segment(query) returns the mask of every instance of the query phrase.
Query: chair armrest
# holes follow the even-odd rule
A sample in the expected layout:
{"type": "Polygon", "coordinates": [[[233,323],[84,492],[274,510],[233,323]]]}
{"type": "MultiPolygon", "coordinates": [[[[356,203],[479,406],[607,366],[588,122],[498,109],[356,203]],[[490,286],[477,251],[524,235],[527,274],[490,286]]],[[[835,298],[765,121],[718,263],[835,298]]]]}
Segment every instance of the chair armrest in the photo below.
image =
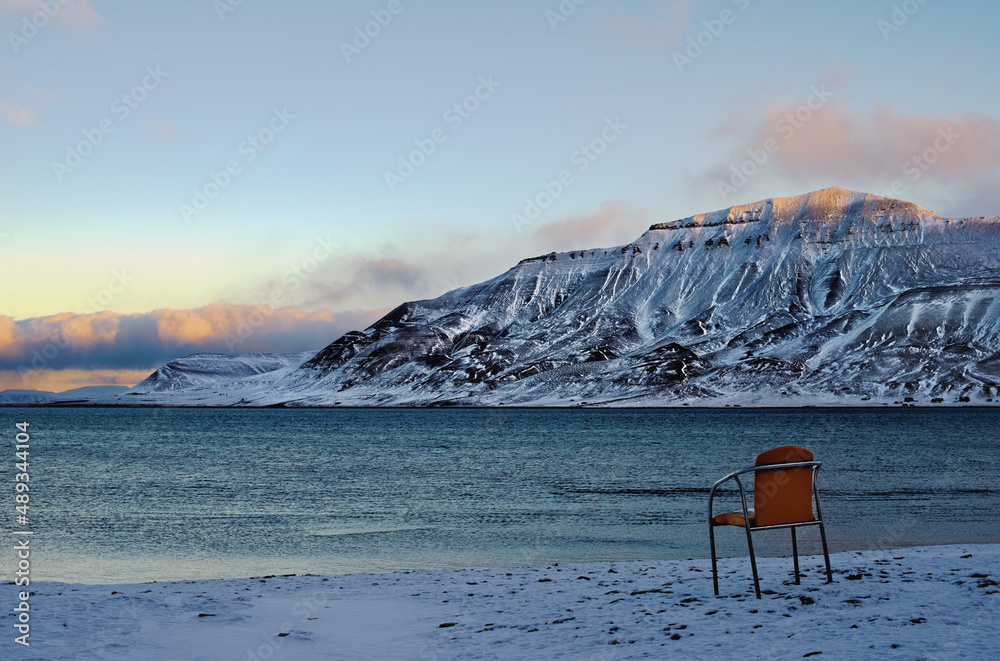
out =
{"type": "Polygon", "coordinates": [[[719,486],[731,480],[736,480],[743,505],[744,515],[748,516],[746,505],[745,490],[741,480],[739,478],[740,475],[753,471],[755,467],[748,467],[731,473],[717,481],[711,487],[709,495],[708,512],[708,518],[711,523],[714,511],[712,507],[715,494],[719,486]]]}
{"type": "MultiPolygon", "coordinates": [[[[769,464],[748,467],[732,472],[714,483],[710,489],[708,509],[709,522],[712,522],[712,506],[715,493],[718,487],[729,480],[735,480],[738,486],[745,520],[749,523],[749,516],[745,489],[739,476],[764,470],[777,470],[812,467],[815,473],[822,464],[818,461],[805,461],[801,462],[791,462],[776,464],[769,464]]],[[[813,483],[815,491],[815,479],[813,483]]]]}

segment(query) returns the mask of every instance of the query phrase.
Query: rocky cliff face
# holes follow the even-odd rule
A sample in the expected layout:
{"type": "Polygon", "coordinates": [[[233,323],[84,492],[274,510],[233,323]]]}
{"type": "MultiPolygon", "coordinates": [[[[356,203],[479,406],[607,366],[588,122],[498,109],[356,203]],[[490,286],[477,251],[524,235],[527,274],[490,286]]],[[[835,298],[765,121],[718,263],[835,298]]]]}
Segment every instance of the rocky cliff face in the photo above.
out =
{"type": "MultiPolygon", "coordinates": [[[[1000,397],[1000,218],[947,219],[903,201],[834,188],[796,197],[773,199],[653,226],[633,244],[606,249],[580,250],[528,259],[490,281],[450,292],[434,300],[405,303],[371,327],[341,337],[297,368],[226,381],[226,397],[204,402],[305,405],[529,405],[599,403],[614,405],[723,405],[875,404],[906,401],[951,403],[1000,397]]],[[[177,404],[197,394],[198,386],[170,391],[177,404]]],[[[156,399],[141,383],[131,401],[156,399]]]]}

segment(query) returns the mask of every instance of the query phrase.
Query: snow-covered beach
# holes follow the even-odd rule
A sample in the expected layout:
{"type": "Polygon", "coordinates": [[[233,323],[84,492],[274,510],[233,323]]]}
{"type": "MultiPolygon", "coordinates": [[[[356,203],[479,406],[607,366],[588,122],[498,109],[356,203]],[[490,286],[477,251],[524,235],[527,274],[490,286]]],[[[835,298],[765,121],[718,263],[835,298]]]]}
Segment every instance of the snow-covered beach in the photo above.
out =
{"type": "Polygon", "coordinates": [[[1000,641],[1000,545],[969,544],[833,554],[834,584],[825,584],[819,556],[804,558],[801,585],[791,583],[791,558],[760,559],[762,600],[755,599],[746,558],[720,560],[721,598],[713,595],[709,560],[554,565],[519,569],[451,570],[334,576],[289,576],[115,585],[90,585],[32,582],[30,648],[15,643],[14,610],[21,589],[7,582],[0,591],[4,605],[4,659],[214,660],[317,659],[576,659],[599,660],[655,658],[718,659],[738,658],[919,659],[995,658],[1000,641]]]}

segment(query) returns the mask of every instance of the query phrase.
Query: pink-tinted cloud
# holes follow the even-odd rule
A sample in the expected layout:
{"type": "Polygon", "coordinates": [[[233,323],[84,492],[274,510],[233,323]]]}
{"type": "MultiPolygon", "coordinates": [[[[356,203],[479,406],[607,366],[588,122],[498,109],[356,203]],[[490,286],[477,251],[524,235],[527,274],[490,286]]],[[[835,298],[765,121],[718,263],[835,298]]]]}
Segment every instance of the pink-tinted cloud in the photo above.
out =
{"type": "Polygon", "coordinates": [[[647,211],[634,209],[623,201],[613,200],[604,203],[593,213],[570,216],[544,224],[532,232],[532,237],[541,250],[570,250],[619,245],[633,240],[642,234],[649,224],[647,211]]]}
{"type": "Polygon", "coordinates": [[[46,18],[77,28],[85,29],[101,25],[105,22],[103,17],[95,10],[89,0],[55,0],[49,5],[51,9],[47,11],[37,0],[0,0],[0,10],[31,16],[40,12],[47,15],[46,18]]]}
{"type": "Polygon", "coordinates": [[[876,193],[948,201],[953,212],[964,208],[970,200],[989,197],[1000,172],[1000,121],[982,114],[959,112],[950,115],[906,114],[891,106],[879,105],[866,112],[859,111],[825,93],[799,101],[770,106],[749,124],[730,123],[714,132],[711,141],[731,144],[731,151],[712,167],[689,178],[691,186],[718,188],[720,184],[755,190],[764,185],[775,187],[775,180],[789,182],[804,188],[841,185],[876,193]],[[745,164],[746,184],[733,171],[745,164]],[[758,166],[747,163],[756,153],[758,166]]]}
{"type": "Polygon", "coordinates": [[[26,126],[34,123],[36,116],[36,110],[28,106],[14,105],[4,101],[0,101],[0,116],[8,123],[18,126],[26,126]]]}
{"type": "Polygon", "coordinates": [[[147,133],[151,139],[157,143],[162,144],[172,143],[187,139],[194,137],[194,134],[186,130],[180,126],[171,122],[164,120],[149,121],[146,126],[147,133]]]}
{"type": "Polygon", "coordinates": [[[0,391],[9,389],[18,390],[36,390],[52,392],[61,392],[79,387],[113,385],[131,387],[150,375],[150,369],[132,370],[82,370],[68,369],[66,370],[50,370],[33,372],[29,380],[25,380],[24,375],[14,370],[0,370],[0,391]]]}
{"type": "Polygon", "coordinates": [[[620,11],[606,18],[606,32],[621,45],[657,45],[672,49],[676,47],[693,23],[696,5],[692,0],[663,0],[654,4],[651,15],[638,16],[634,11],[620,11]]]}
{"type": "MultiPolygon", "coordinates": [[[[978,114],[956,113],[950,116],[906,115],[889,106],[876,106],[870,113],[860,113],[842,103],[833,102],[818,111],[787,139],[776,154],[776,162],[787,174],[798,173],[805,176],[860,177],[876,179],[894,178],[900,175],[905,163],[933,150],[939,152],[937,157],[929,156],[928,176],[940,179],[951,179],[980,176],[984,171],[995,171],[1000,153],[1000,121],[978,114]]],[[[774,133],[774,127],[786,119],[790,109],[772,109],[756,128],[752,141],[759,142],[774,133]]],[[[786,134],[796,127],[789,123],[786,134]]]]}
{"type": "Polygon", "coordinates": [[[260,352],[297,352],[322,348],[347,331],[366,327],[383,314],[384,310],[333,313],[328,310],[309,312],[289,307],[273,309],[268,306],[216,304],[193,310],[156,310],[148,313],[125,315],[109,312],[90,314],[64,314],[18,321],[0,315],[0,370],[17,372],[27,388],[44,373],[55,370],[149,370],[175,358],[197,352],[241,353],[260,352]]]}
{"type": "Polygon", "coordinates": [[[39,8],[36,0],[0,0],[0,9],[13,12],[21,12],[38,10],[39,8]]]}

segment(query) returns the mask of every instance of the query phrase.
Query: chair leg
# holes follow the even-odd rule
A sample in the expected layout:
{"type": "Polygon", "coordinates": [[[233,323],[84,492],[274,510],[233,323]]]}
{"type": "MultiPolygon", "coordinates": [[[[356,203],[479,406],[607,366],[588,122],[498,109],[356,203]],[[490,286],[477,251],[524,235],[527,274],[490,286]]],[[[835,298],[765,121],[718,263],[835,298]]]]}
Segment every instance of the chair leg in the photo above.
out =
{"type": "Polygon", "coordinates": [[[826,566],[827,579],[827,583],[833,583],[832,575],[832,571],[830,562],[827,542],[824,525],[821,520],[819,524],[826,566]]]}
{"type": "Polygon", "coordinates": [[[719,594],[719,585],[717,573],[717,566],[716,551],[714,535],[714,526],[710,519],[709,524],[709,529],[710,541],[711,555],[712,569],[714,592],[717,597],[719,594]]]}
{"type": "Polygon", "coordinates": [[[797,546],[796,531],[795,527],[791,527],[792,549],[793,550],[795,582],[796,585],[800,584],[800,578],[799,561],[797,551],[797,546]]]}
{"type": "Polygon", "coordinates": [[[756,598],[761,600],[761,594],[759,586],[759,580],[752,539],[751,530],[747,525],[746,530],[749,552],[751,562],[756,598]]]}

